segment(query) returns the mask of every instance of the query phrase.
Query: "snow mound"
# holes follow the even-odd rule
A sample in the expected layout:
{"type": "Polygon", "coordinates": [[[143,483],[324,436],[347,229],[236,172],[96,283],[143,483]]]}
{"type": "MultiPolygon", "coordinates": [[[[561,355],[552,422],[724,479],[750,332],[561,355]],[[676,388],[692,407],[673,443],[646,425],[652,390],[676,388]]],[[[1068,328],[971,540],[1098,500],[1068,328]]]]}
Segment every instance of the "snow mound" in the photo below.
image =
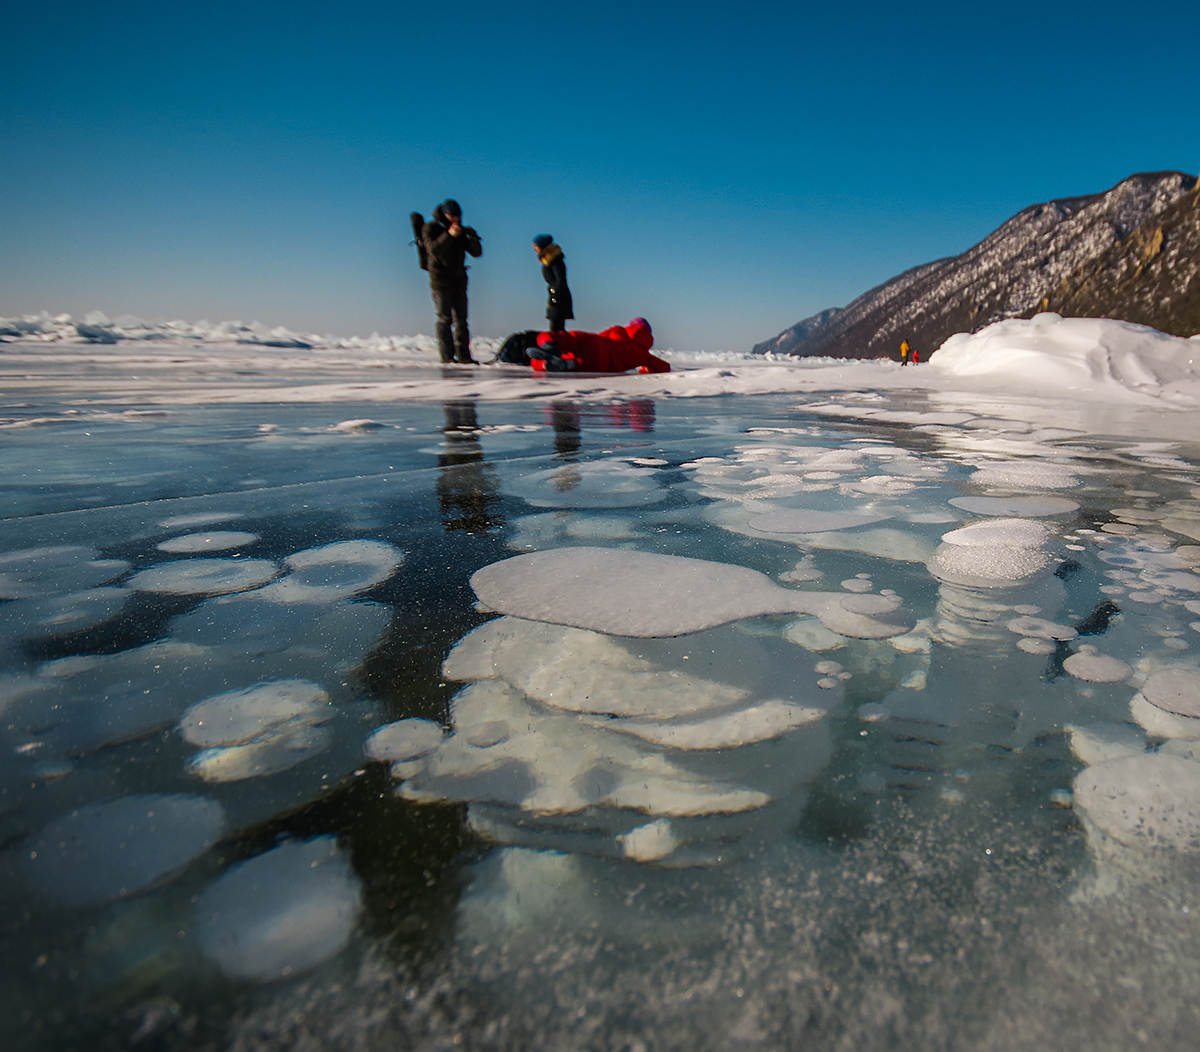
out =
{"type": "Polygon", "coordinates": [[[1148,327],[1109,319],[1065,318],[1053,313],[1042,313],[1029,320],[1012,319],[995,323],[974,334],[956,334],[946,341],[924,368],[942,378],[969,378],[992,377],[1005,391],[1054,396],[1085,395],[1119,399],[1148,397],[1185,406],[1200,405],[1200,341],[1169,336],[1148,327]]]}

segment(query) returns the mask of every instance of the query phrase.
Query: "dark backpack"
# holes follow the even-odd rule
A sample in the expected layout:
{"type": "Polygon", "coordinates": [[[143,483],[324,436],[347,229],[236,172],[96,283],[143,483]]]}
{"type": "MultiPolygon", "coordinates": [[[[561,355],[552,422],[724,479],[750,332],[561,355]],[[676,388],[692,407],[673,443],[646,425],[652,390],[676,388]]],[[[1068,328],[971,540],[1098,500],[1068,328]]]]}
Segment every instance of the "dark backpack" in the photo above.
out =
{"type": "Polygon", "coordinates": [[[415,240],[411,243],[416,245],[420,269],[428,271],[428,258],[422,235],[425,220],[422,214],[414,211],[409,215],[415,240]]]}
{"type": "Polygon", "coordinates": [[[536,345],[539,330],[528,330],[512,334],[505,339],[493,360],[518,365],[529,366],[531,362],[527,351],[536,345]]]}

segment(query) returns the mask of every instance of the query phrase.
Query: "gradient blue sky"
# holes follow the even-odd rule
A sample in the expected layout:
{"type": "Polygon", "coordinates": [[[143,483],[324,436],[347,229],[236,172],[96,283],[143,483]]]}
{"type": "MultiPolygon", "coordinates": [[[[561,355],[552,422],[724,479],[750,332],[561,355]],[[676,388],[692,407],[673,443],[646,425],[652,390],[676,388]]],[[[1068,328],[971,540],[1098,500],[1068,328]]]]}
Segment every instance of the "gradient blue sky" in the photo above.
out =
{"type": "Polygon", "coordinates": [[[206,1],[202,3],[41,1],[8,7],[0,88],[0,316],[39,311],[130,313],[154,320],[253,320],[335,335],[432,332],[429,289],[409,244],[408,213],[454,195],[484,239],[485,255],[472,268],[472,332],[492,336],[541,325],[546,293],[529,239],[549,231],[565,248],[580,328],[596,329],[640,314],[652,319],[660,347],[742,350],[823,307],[838,306],[910,266],[963,251],[1028,203],[1104,190],[1136,171],[1200,167],[1199,65],[1200,3],[1190,2],[824,3],[744,2],[701,6],[625,0],[499,3],[206,1]]]}

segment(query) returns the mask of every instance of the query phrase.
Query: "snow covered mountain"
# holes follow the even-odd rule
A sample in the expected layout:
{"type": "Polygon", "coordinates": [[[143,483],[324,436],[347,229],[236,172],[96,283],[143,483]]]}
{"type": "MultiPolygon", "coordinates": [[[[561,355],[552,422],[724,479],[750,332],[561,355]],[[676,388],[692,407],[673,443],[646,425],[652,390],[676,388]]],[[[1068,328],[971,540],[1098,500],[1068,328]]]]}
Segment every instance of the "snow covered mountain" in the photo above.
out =
{"type": "Polygon", "coordinates": [[[1200,180],[1179,171],[1135,174],[1104,193],[1058,200],[1025,208],[965,253],[915,267],[863,294],[845,308],[824,310],[753,348],[752,353],[849,358],[897,358],[900,341],[906,338],[925,358],[956,332],[974,332],[996,321],[1052,311],[1068,316],[1109,317],[1148,325],[1171,334],[1189,336],[1200,331],[1200,180]]]}

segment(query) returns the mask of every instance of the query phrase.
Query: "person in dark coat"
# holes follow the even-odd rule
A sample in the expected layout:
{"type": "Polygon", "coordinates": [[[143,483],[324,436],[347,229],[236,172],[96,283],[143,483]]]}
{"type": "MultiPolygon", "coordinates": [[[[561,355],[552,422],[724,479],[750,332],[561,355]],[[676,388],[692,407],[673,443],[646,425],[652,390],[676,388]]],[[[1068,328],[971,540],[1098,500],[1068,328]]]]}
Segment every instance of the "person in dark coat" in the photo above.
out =
{"type": "Polygon", "coordinates": [[[545,315],[549,322],[548,329],[552,332],[565,331],[565,321],[574,317],[572,297],[567,281],[565,261],[561,247],[555,244],[551,235],[543,234],[533,238],[533,247],[542,266],[542,273],[548,287],[548,303],[545,315]]]}
{"type": "Polygon", "coordinates": [[[426,252],[432,295],[437,318],[436,333],[440,358],[443,363],[476,364],[470,355],[469,344],[466,254],[476,258],[482,255],[481,241],[475,229],[462,225],[462,211],[457,201],[448,199],[435,207],[433,219],[422,227],[421,239],[426,252]]]}
{"type": "Polygon", "coordinates": [[[613,326],[599,333],[591,333],[574,330],[567,332],[543,332],[537,336],[537,345],[528,351],[531,366],[538,371],[570,371],[618,373],[634,370],[644,373],[670,372],[671,364],[649,353],[654,339],[650,325],[644,318],[635,318],[627,326],[613,326]]]}

